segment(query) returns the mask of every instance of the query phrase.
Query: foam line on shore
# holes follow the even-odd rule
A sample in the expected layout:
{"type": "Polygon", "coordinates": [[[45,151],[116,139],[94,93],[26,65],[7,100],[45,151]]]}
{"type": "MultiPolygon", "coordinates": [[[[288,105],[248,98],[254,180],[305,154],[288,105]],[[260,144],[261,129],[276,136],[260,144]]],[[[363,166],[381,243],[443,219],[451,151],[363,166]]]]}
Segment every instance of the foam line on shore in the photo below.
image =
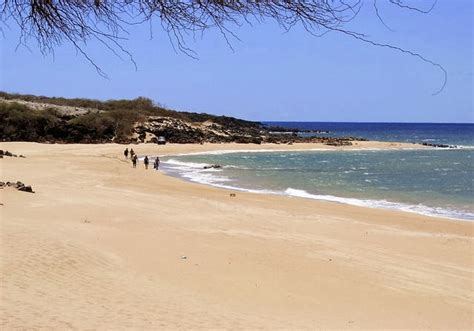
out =
{"type": "Polygon", "coordinates": [[[287,195],[310,199],[342,203],[356,206],[374,208],[396,210],[420,214],[428,216],[448,218],[451,219],[467,221],[474,221],[474,213],[462,212],[444,208],[429,207],[422,204],[412,205],[410,204],[393,202],[385,200],[361,199],[349,198],[345,198],[329,195],[324,195],[312,194],[300,189],[288,188],[283,192],[287,195]]]}
{"type": "Polygon", "coordinates": [[[336,152],[375,151],[398,151],[402,150],[407,151],[414,150],[412,151],[425,150],[449,150],[445,149],[438,148],[421,146],[422,147],[410,147],[388,148],[345,148],[341,149],[321,148],[292,149],[247,149],[225,150],[219,150],[198,152],[176,153],[177,154],[162,155],[167,157],[178,156],[207,155],[219,155],[241,153],[266,153],[289,152],[336,152]]]}
{"type": "Polygon", "coordinates": [[[172,159],[163,162],[165,173],[179,177],[193,182],[220,188],[260,194],[273,194],[301,198],[345,204],[362,207],[401,211],[419,214],[427,216],[466,221],[474,221],[474,213],[456,211],[451,209],[436,207],[431,207],[420,204],[415,205],[398,202],[383,200],[348,198],[321,194],[313,194],[303,190],[289,187],[284,190],[276,190],[254,189],[243,188],[236,185],[234,180],[222,175],[222,169],[202,169],[207,164],[201,163],[185,162],[172,159]]]}

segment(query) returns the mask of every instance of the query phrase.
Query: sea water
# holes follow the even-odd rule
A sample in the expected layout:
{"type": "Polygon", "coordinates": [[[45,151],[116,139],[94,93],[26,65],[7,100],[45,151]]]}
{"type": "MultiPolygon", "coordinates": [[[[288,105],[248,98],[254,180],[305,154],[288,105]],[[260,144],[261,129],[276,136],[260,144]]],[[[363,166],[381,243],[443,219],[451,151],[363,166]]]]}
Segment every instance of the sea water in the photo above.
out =
{"type": "Polygon", "coordinates": [[[424,124],[314,123],[272,123],[280,126],[297,127],[302,129],[329,130],[331,136],[356,136],[373,140],[415,142],[455,145],[459,148],[445,149],[413,150],[377,150],[284,152],[280,151],[274,152],[263,151],[259,152],[222,152],[193,155],[169,156],[163,160],[163,169],[170,174],[196,182],[239,190],[295,196],[305,198],[331,201],[361,206],[401,210],[435,216],[468,220],[474,220],[474,203],[473,188],[474,166],[474,124],[424,124]],[[222,169],[202,169],[208,164],[220,164],[222,169]]]}

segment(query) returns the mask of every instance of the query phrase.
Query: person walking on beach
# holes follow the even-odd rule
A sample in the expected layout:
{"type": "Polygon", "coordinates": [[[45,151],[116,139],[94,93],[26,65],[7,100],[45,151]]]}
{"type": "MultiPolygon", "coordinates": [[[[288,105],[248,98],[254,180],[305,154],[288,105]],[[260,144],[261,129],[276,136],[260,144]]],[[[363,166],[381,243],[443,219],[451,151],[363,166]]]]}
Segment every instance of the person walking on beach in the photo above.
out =
{"type": "Polygon", "coordinates": [[[128,158],[129,151],[127,147],[124,151],[124,155],[127,160],[128,158]]]}
{"type": "Polygon", "coordinates": [[[160,161],[158,156],[156,156],[154,163],[154,169],[157,170],[159,169],[160,161]]]}
{"type": "Polygon", "coordinates": [[[145,156],[144,161],[145,169],[148,169],[149,161],[148,156],[145,156]]]}
{"type": "Polygon", "coordinates": [[[135,153],[132,158],[131,156],[133,167],[134,168],[136,168],[137,163],[138,159],[137,155],[135,153]]]}
{"type": "Polygon", "coordinates": [[[134,150],[133,149],[132,147],[130,150],[130,156],[133,160],[133,158],[135,154],[134,150]]]}

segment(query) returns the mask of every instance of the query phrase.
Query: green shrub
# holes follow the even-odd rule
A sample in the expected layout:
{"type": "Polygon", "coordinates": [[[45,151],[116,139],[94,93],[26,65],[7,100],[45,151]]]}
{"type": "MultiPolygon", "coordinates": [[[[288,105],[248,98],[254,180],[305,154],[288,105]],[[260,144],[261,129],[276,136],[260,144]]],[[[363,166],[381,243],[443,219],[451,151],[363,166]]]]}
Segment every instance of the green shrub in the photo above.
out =
{"type": "Polygon", "coordinates": [[[58,119],[51,111],[38,112],[30,109],[23,105],[15,103],[0,103],[0,118],[3,118],[0,122],[0,136],[2,140],[14,140],[37,141],[41,140],[40,138],[48,135],[48,131],[57,126],[58,124],[58,119]]]}

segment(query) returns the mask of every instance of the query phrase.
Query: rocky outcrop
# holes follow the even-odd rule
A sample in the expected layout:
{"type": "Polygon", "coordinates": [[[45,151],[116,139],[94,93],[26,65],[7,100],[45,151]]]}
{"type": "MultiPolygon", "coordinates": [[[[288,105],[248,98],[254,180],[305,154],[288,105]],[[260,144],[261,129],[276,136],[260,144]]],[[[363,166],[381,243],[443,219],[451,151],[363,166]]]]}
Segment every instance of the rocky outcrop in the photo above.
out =
{"type": "Polygon", "coordinates": [[[265,143],[288,144],[303,142],[309,143],[316,142],[337,146],[345,146],[356,140],[363,140],[354,137],[338,138],[323,136],[329,132],[318,130],[301,130],[297,128],[288,128],[277,126],[267,126],[261,123],[243,120],[231,117],[206,114],[174,111],[153,103],[150,99],[140,97],[132,100],[114,100],[104,101],[85,99],[71,99],[26,95],[11,94],[0,92],[0,141],[30,141],[46,143],[158,143],[158,137],[164,137],[169,143],[225,143],[260,144],[265,143]]]}
{"type": "Polygon", "coordinates": [[[167,117],[149,117],[146,121],[137,125],[134,129],[140,142],[145,142],[145,137],[154,136],[147,141],[153,142],[157,142],[157,137],[161,136],[165,137],[166,141],[172,143],[225,143],[229,142],[248,143],[253,143],[260,144],[263,140],[262,135],[266,134],[266,130],[254,125],[244,125],[239,126],[233,121],[226,122],[221,119],[221,123],[216,123],[212,121],[200,122],[190,122],[179,119],[167,117]]]}
{"type": "Polygon", "coordinates": [[[17,155],[12,153],[8,151],[6,151],[0,150],[0,158],[3,158],[4,156],[9,157],[16,157],[25,158],[25,156],[21,155],[17,155]]]}
{"type": "MultiPolygon", "coordinates": [[[[269,128],[254,122],[242,121],[239,126],[235,119],[227,118],[220,118],[219,124],[210,120],[203,122],[190,122],[179,119],[167,117],[149,117],[145,122],[141,123],[134,128],[136,140],[138,142],[149,142],[156,143],[159,136],[165,137],[166,141],[172,143],[227,143],[232,142],[246,144],[259,144],[266,143],[289,144],[301,142],[310,143],[322,143],[334,146],[343,146],[352,145],[352,141],[366,140],[356,137],[347,137],[341,138],[310,135],[303,136],[295,129],[288,129],[284,132],[279,132],[269,131],[269,128]]],[[[319,131],[310,131],[305,131],[314,133],[319,131]]],[[[271,130],[276,127],[270,127],[271,130]]]]}
{"type": "Polygon", "coordinates": [[[439,144],[433,144],[424,142],[423,144],[422,142],[422,145],[430,147],[441,148],[457,148],[459,147],[455,145],[439,144]]]}
{"type": "Polygon", "coordinates": [[[266,125],[265,128],[271,134],[288,134],[292,133],[299,134],[303,133],[318,134],[329,134],[330,132],[326,130],[311,130],[307,129],[291,128],[279,126],[271,125],[266,125]]]}
{"type": "Polygon", "coordinates": [[[35,193],[30,185],[26,185],[23,183],[19,181],[15,182],[0,182],[0,189],[2,189],[5,187],[11,187],[24,192],[35,193]]]}

